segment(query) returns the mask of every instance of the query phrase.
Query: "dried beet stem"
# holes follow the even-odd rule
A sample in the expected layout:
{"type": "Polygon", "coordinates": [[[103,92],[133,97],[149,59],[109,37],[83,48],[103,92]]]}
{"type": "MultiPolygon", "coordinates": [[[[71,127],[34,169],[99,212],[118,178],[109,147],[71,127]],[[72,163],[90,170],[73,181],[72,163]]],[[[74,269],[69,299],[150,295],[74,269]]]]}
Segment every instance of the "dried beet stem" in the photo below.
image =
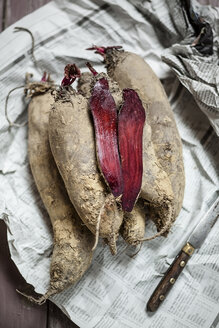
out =
{"type": "Polygon", "coordinates": [[[93,46],[86,49],[87,50],[95,50],[95,53],[99,54],[105,59],[106,59],[106,55],[107,51],[114,49],[120,50],[124,47],[120,46],[113,46],[105,47],[101,47],[94,45],[93,46]]]}
{"type": "Polygon", "coordinates": [[[94,76],[98,75],[98,73],[91,64],[90,62],[87,62],[86,65],[89,69],[93,75],[94,76]]]}
{"type": "Polygon", "coordinates": [[[32,43],[31,50],[30,49],[31,53],[31,58],[33,63],[36,68],[40,68],[41,71],[41,67],[39,67],[39,63],[37,61],[34,53],[35,47],[35,41],[34,37],[32,33],[29,29],[22,27],[14,27],[14,31],[15,33],[18,32],[22,31],[26,32],[30,35],[32,43]]]}
{"type": "Polygon", "coordinates": [[[36,298],[30,295],[26,295],[28,294],[22,292],[17,289],[15,290],[21,295],[25,297],[30,301],[34,303],[39,305],[43,305],[49,297],[57,293],[55,292],[57,291],[52,291],[48,292],[44,295],[38,298],[36,298]]]}
{"type": "Polygon", "coordinates": [[[61,83],[61,86],[70,86],[76,79],[76,78],[80,77],[81,73],[79,68],[75,65],[77,64],[67,64],[64,70],[64,77],[61,83]]]}
{"type": "Polygon", "coordinates": [[[26,86],[24,85],[20,86],[14,88],[9,91],[6,97],[5,104],[5,115],[6,119],[8,122],[10,127],[14,126],[15,127],[21,127],[27,124],[27,122],[26,122],[23,124],[17,124],[11,121],[8,114],[8,104],[9,98],[12,92],[13,92],[18,89],[24,88],[26,86]]]}

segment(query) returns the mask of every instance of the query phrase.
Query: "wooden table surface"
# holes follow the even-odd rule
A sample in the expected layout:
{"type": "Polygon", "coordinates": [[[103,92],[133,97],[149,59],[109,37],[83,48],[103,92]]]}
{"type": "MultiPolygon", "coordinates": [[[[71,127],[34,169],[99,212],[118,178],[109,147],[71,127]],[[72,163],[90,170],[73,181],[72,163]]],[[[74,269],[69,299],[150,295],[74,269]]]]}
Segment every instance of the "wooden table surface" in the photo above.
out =
{"type": "MultiPolygon", "coordinates": [[[[15,291],[16,288],[23,290],[28,286],[18,271],[13,261],[11,260],[6,237],[6,227],[3,221],[0,220],[0,328],[75,328],[79,327],[74,324],[64,315],[62,311],[51,302],[47,301],[44,305],[40,306],[31,303],[15,291]]],[[[24,16],[30,13],[45,4],[49,2],[49,0],[0,0],[0,32],[24,16]]],[[[219,0],[199,0],[200,3],[205,4],[210,4],[214,6],[219,6],[219,0]]]]}
{"type": "MultiPolygon", "coordinates": [[[[0,328],[77,328],[78,326],[71,322],[63,312],[56,306],[52,302],[48,301],[42,306],[36,305],[30,302],[16,292],[16,288],[24,291],[28,286],[16,267],[13,261],[11,260],[6,235],[6,224],[0,219],[0,328]]],[[[49,0],[0,0],[0,32],[18,20],[45,4],[49,2],[49,0]]]]}

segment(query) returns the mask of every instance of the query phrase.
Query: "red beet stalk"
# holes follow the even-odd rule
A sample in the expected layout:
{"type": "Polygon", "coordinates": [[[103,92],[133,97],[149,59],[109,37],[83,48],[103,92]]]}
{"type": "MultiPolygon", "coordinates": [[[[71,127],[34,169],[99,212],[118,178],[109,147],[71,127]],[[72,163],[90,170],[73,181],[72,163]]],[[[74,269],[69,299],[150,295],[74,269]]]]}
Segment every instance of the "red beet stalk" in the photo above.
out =
{"type": "Polygon", "coordinates": [[[110,92],[108,82],[106,78],[100,78],[95,84],[93,88],[90,100],[90,107],[92,114],[94,123],[96,140],[96,145],[99,165],[105,179],[111,190],[113,195],[117,197],[122,194],[123,190],[123,182],[122,173],[119,154],[118,150],[117,133],[117,111],[115,102],[110,92]]]}
{"type": "Polygon", "coordinates": [[[70,86],[76,79],[76,78],[80,77],[81,73],[79,68],[74,64],[67,64],[64,70],[64,77],[61,83],[61,86],[70,86]]]}
{"type": "Polygon", "coordinates": [[[87,50],[95,50],[95,53],[100,54],[105,60],[106,58],[106,54],[107,50],[114,49],[122,49],[122,46],[113,46],[105,47],[93,45],[93,46],[86,49],[87,50]]]}
{"type": "Polygon", "coordinates": [[[134,90],[130,89],[123,89],[123,96],[124,102],[119,114],[118,123],[118,128],[119,148],[120,152],[122,169],[124,188],[122,198],[122,209],[128,212],[131,212],[138,196],[141,188],[143,168],[142,150],[143,130],[145,119],[145,111],[143,107],[142,103],[138,95],[134,90]]]}

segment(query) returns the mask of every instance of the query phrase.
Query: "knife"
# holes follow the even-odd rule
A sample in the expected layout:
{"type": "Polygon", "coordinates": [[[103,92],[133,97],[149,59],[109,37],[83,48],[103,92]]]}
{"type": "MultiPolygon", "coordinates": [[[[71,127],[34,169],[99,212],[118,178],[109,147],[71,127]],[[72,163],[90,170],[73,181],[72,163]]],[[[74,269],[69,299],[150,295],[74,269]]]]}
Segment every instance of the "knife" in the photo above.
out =
{"type": "Polygon", "coordinates": [[[190,235],[186,243],[175,258],[173,262],[156,288],[150,298],[147,304],[147,311],[154,312],[164,300],[167,294],[170,290],[184,268],[188,261],[191,257],[196,249],[200,248],[209,232],[213,226],[217,219],[219,215],[219,198],[210,208],[206,214],[199,222],[190,235]]]}

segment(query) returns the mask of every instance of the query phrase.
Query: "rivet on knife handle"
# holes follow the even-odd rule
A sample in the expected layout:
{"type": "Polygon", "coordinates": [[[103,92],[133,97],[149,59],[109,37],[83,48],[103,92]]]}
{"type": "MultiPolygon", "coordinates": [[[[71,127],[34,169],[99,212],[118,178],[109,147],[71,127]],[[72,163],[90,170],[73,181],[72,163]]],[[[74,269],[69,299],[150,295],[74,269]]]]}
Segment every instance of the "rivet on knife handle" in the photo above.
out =
{"type": "Polygon", "coordinates": [[[167,271],[150,298],[147,304],[147,311],[151,311],[152,312],[156,311],[159,306],[166,296],[184,268],[190,257],[193,253],[194,252],[194,248],[191,244],[187,243],[182,249],[179,253],[176,258],[167,271]]]}

